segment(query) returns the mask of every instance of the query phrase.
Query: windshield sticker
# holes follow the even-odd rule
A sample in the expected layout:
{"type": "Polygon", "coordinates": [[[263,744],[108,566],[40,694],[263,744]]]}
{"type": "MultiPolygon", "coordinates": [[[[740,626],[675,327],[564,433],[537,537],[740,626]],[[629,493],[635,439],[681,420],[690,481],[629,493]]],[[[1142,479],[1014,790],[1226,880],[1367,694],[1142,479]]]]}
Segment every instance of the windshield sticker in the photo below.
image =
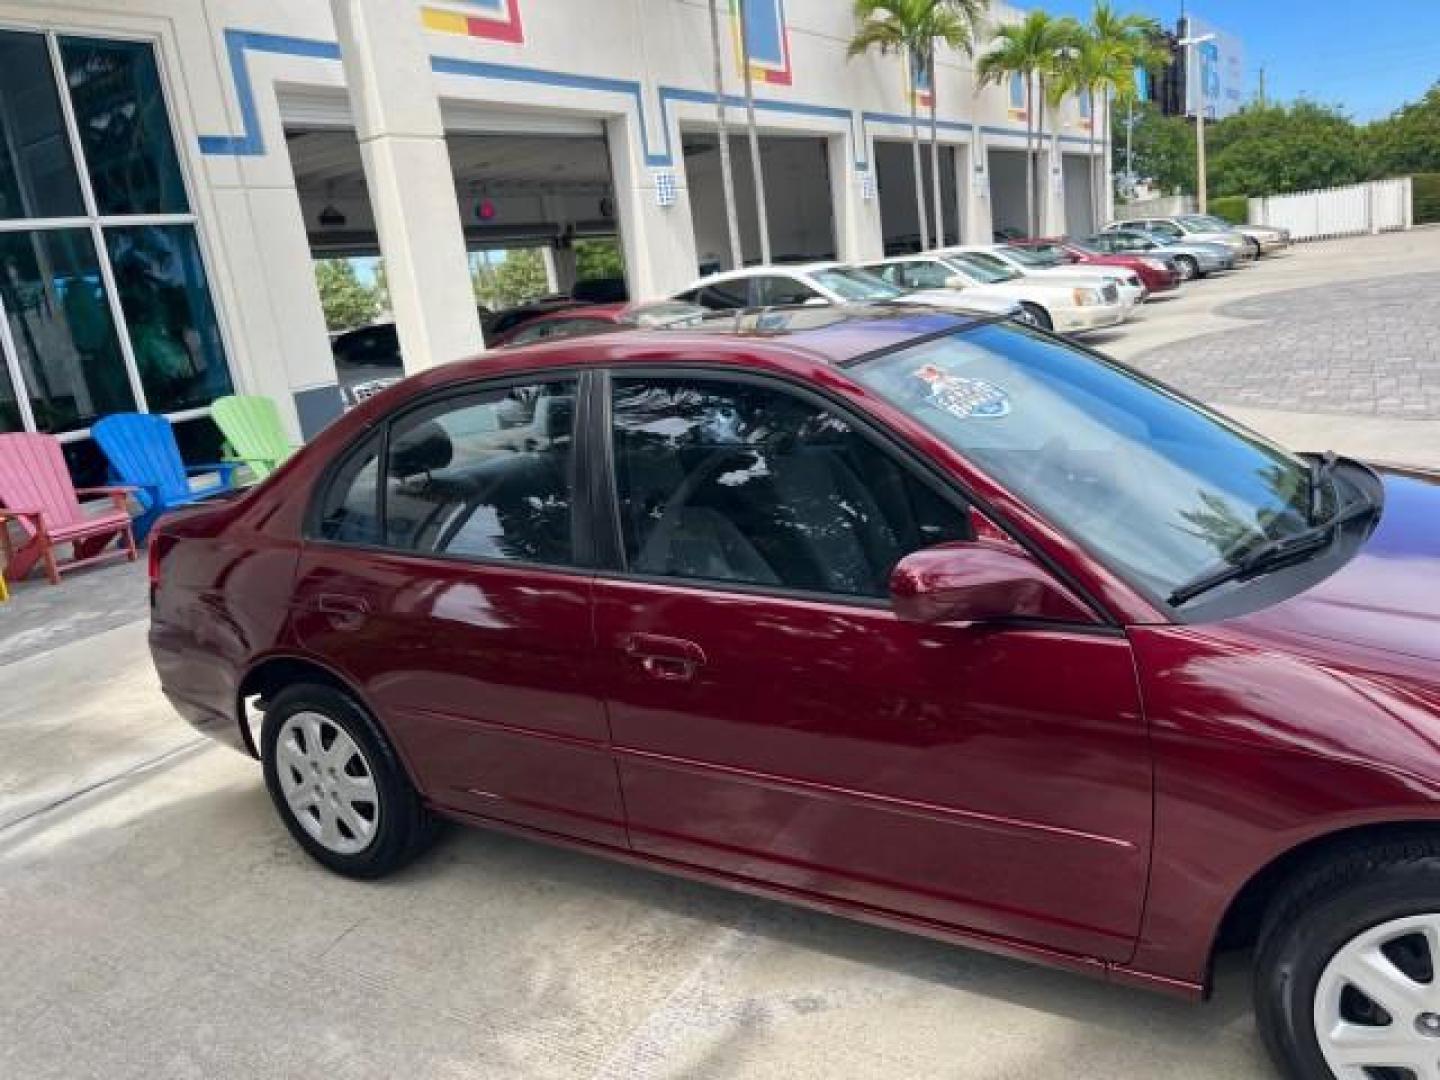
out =
{"type": "Polygon", "coordinates": [[[927,364],[914,372],[915,376],[929,386],[931,404],[960,419],[993,419],[1007,416],[1011,410],[1011,399],[1005,391],[983,380],[949,375],[933,364],[927,364]]]}

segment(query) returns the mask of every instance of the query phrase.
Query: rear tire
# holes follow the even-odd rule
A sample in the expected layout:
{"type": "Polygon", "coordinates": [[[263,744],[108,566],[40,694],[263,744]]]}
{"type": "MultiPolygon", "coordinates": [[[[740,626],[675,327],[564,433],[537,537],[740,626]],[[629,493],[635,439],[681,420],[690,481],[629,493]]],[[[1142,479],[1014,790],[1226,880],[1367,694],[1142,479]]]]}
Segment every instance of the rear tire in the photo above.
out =
{"type": "Polygon", "coordinates": [[[375,879],[398,870],[426,848],[436,833],[437,821],[425,807],[388,740],[364,707],[349,695],[327,685],[301,683],[279,692],[266,708],[261,743],[265,781],[275,807],[296,841],[312,858],[339,874],[360,879],[375,879]]]}
{"type": "Polygon", "coordinates": [[[1027,318],[1023,321],[1042,330],[1053,331],[1053,322],[1047,311],[1042,307],[1036,304],[1028,302],[1021,302],[1020,307],[1027,318]]]}
{"type": "Polygon", "coordinates": [[[1176,261],[1182,282],[1189,282],[1201,276],[1198,262],[1191,256],[1177,256],[1176,261]]]}
{"type": "Polygon", "coordinates": [[[1434,1075],[1440,1056],[1440,837],[1422,836],[1334,854],[1286,889],[1269,910],[1256,953],[1255,1004],[1261,1036],[1275,1063],[1289,1080],[1417,1080],[1434,1075]]]}

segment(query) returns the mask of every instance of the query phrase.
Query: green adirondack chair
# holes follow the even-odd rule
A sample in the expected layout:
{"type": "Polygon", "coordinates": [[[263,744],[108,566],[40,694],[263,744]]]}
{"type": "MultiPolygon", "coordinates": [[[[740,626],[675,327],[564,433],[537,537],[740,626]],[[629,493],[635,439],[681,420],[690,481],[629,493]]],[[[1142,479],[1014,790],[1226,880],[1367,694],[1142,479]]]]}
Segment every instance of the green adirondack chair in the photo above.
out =
{"type": "Polygon", "coordinates": [[[266,478],[296,450],[286,437],[278,409],[273,401],[267,397],[232,395],[216,399],[212,405],[212,417],[230,448],[226,459],[245,463],[259,480],[266,478]]]}

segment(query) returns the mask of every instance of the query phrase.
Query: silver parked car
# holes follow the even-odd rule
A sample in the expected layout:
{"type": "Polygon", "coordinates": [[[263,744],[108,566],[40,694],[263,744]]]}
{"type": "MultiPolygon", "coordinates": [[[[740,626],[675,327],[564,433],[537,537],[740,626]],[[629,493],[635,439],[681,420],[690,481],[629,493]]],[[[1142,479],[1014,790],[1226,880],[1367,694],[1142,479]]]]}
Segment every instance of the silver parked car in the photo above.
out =
{"type": "Polygon", "coordinates": [[[1081,244],[1109,254],[1149,254],[1162,255],[1174,260],[1183,280],[1188,281],[1214,273],[1234,269],[1236,259],[1231,248],[1222,245],[1171,240],[1159,235],[1138,230],[1114,229],[1084,239],[1081,244]]]}
{"type": "Polygon", "coordinates": [[[1246,236],[1222,222],[1199,215],[1180,215],[1171,217],[1145,218],[1128,221],[1114,222],[1106,226],[1106,231],[1121,230],[1143,231],[1160,238],[1186,242],[1215,243],[1228,248],[1233,255],[1237,266],[1253,261],[1257,257],[1255,244],[1246,236]],[[1217,223],[1224,227],[1215,228],[1217,223]]]}
{"type": "Polygon", "coordinates": [[[1256,255],[1269,254],[1284,250],[1292,244],[1292,237],[1289,230],[1260,224],[1231,224],[1213,215],[1188,215],[1203,221],[1212,223],[1218,228],[1230,228],[1249,238],[1252,242],[1256,255]]]}

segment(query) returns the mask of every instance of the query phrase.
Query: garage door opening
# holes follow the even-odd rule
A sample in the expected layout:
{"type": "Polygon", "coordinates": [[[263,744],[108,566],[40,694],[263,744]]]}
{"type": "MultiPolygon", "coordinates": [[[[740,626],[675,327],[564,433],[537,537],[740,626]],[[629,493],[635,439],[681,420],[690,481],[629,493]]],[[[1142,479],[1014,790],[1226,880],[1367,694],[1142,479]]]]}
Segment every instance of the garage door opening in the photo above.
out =
{"type": "MultiPolygon", "coordinates": [[[[610,171],[609,149],[599,123],[577,120],[552,134],[505,130],[448,132],[447,139],[475,293],[487,339],[492,339],[543,305],[565,301],[619,302],[629,297],[610,171]]],[[[354,128],[337,124],[293,124],[285,132],[336,363],[336,373],[347,403],[402,373],[402,358],[389,303],[386,272],[354,128]]]]}
{"type": "MultiPolygon", "coordinates": [[[[1022,151],[991,149],[988,154],[992,218],[995,231],[1010,230],[1027,235],[1030,230],[1027,205],[1026,168],[1027,154],[1022,151]]],[[[1037,182],[1035,194],[1037,203],[1043,195],[1037,182]]]]}
{"type": "Polygon", "coordinates": [[[1066,228],[1069,234],[1076,237],[1088,236],[1095,232],[1101,223],[1096,222],[1093,198],[1094,188],[1094,173],[1092,169],[1092,160],[1088,155],[1062,154],[1065,196],[1066,228]]]}
{"type": "MultiPolygon", "coordinates": [[[[832,211],[833,203],[828,140],[823,137],[762,135],[760,145],[773,261],[792,263],[835,258],[837,249],[832,211]]],[[[685,132],[682,140],[695,235],[699,273],[704,274],[732,269],[726,218],[718,137],[711,132],[685,132]]],[[[737,211],[744,264],[756,265],[761,256],[748,137],[731,135],[730,142],[737,211]]]]}
{"type": "MultiPolygon", "coordinates": [[[[874,150],[884,247],[886,255],[911,253],[922,249],[915,187],[912,145],[909,141],[884,141],[876,139],[874,150]]],[[[961,243],[961,227],[957,212],[956,177],[956,149],[950,146],[940,146],[941,201],[943,224],[943,244],[961,243]]],[[[935,217],[930,147],[926,142],[921,148],[921,172],[928,227],[933,236],[935,229],[935,217]]]]}

